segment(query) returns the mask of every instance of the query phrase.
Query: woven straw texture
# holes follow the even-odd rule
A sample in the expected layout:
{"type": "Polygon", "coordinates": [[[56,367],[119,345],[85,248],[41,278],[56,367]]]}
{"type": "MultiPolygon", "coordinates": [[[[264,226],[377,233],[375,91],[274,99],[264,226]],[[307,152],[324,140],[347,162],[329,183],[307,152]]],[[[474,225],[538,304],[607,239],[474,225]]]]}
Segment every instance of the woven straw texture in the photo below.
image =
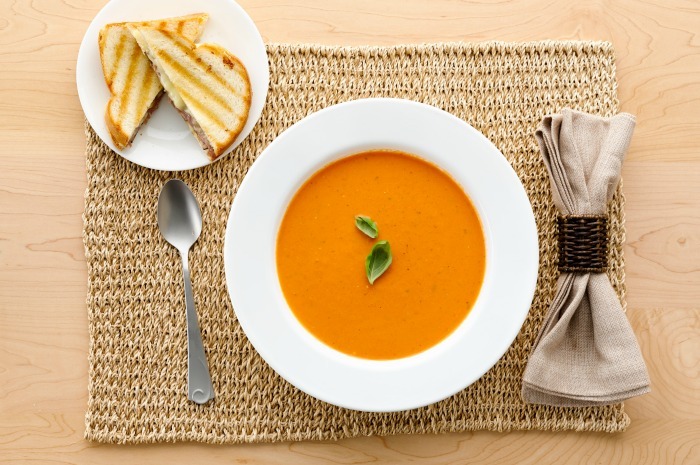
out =
{"type": "MultiPolygon", "coordinates": [[[[630,424],[621,404],[603,407],[565,408],[525,405],[521,398],[521,379],[527,359],[554,292],[558,273],[557,214],[551,199],[549,182],[533,133],[544,115],[568,107],[606,116],[617,112],[614,54],[611,44],[596,42],[540,42],[516,44],[496,43],[357,48],[293,45],[268,45],[271,79],[266,107],[254,131],[234,153],[214,165],[188,172],[166,173],[139,168],[110,151],[86,125],[88,184],[84,217],[84,239],[88,270],[89,362],[89,395],[85,437],[99,442],[134,443],[167,441],[197,441],[217,443],[334,439],[353,436],[491,430],[530,429],[617,432],[630,424]],[[459,116],[483,133],[500,149],[520,177],[531,200],[539,230],[540,264],[537,288],[530,314],[515,342],[499,362],[476,383],[448,399],[425,408],[390,414],[363,413],[335,407],[308,396],[279,377],[256,353],[241,330],[227,294],[224,275],[223,248],[225,226],[231,203],[244,175],[261,151],[286,128],[310,113],[336,103],[366,97],[399,97],[431,104],[459,116]],[[178,252],[161,238],[156,221],[157,198],[162,184],[174,175],[186,181],[199,199],[204,219],[203,233],[189,255],[199,320],[216,392],[215,402],[199,407],[186,399],[186,334],[183,286],[178,252]]],[[[610,206],[609,276],[624,302],[623,241],[623,197],[619,189],[610,206]]]]}

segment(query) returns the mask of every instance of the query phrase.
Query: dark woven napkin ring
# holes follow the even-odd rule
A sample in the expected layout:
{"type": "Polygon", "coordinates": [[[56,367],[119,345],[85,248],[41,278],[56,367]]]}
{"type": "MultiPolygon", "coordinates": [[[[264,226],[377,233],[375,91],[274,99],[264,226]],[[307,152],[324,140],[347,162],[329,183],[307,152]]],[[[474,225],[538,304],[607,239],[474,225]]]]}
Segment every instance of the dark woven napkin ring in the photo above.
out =
{"type": "Polygon", "coordinates": [[[608,237],[607,216],[603,215],[558,216],[558,235],[559,257],[558,267],[560,271],[573,272],[602,272],[606,270],[607,266],[608,237]]]}

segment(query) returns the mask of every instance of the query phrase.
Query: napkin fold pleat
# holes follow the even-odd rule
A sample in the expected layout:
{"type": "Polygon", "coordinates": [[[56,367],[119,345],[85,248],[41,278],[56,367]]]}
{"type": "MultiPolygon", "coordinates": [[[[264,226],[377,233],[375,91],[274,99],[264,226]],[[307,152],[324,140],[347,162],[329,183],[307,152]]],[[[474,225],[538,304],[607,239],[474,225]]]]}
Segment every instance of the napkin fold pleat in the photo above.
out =
{"type": "MultiPolygon", "coordinates": [[[[536,341],[524,374],[522,392],[525,402],[558,406],[583,406],[612,404],[649,391],[649,377],[636,338],[608,276],[604,273],[578,272],[562,272],[557,283],[557,290],[536,341]]],[[[635,124],[634,116],[623,113],[608,119],[572,110],[564,109],[562,113],[545,117],[535,135],[550,177],[554,203],[561,215],[603,215],[619,183],[622,162],[627,151],[635,124]]]]}

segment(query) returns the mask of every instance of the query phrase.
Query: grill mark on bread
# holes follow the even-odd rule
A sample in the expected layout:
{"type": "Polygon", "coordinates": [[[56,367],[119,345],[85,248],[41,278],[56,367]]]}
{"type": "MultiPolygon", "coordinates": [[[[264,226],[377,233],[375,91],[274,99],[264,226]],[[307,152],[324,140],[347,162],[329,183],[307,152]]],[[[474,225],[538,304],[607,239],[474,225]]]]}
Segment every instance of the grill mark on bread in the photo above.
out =
{"type": "MultiPolygon", "coordinates": [[[[246,69],[242,62],[234,55],[227,50],[215,44],[206,43],[198,46],[196,50],[202,50],[208,52],[213,58],[222,60],[222,62],[226,68],[240,77],[245,75],[245,80],[249,80],[248,74],[246,69]]],[[[231,85],[231,83],[222,78],[227,83],[226,87],[237,95],[241,95],[244,98],[250,98],[250,89],[239,89],[231,85]]],[[[210,71],[213,65],[207,65],[210,71]]],[[[216,77],[220,77],[218,73],[216,77]]]]}
{"type": "Polygon", "coordinates": [[[142,80],[142,84],[148,90],[139,94],[139,99],[136,104],[137,114],[142,114],[147,111],[149,106],[154,101],[150,98],[152,94],[151,89],[158,87],[161,88],[160,92],[162,93],[162,87],[158,78],[153,69],[151,68],[149,60],[145,60],[145,67],[142,80]]]}
{"type": "Polygon", "coordinates": [[[139,62],[138,59],[142,52],[134,40],[134,46],[130,57],[129,66],[124,84],[124,93],[122,97],[122,104],[120,110],[120,118],[125,113],[129,105],[133,88],[132,82],[134,78],[135,69],[139,62]]]}
{"type": "Polygon", "coordinates": [[[108,80],[110,88],[113,83],[119,68],[119,64],[122,64],[121,58],[123,54],[126,40],[126,35],[120,35],[118,42],[115,48],[115,62],[118,66],[114,66],[110,72],[109,78],[108,80]]]}
{"type": "MultiPolygon", "coordinates": [[[[177,73],[187,78],[190,83],[204,93],[227,111],[233,112],[234,108],[228,102],[213,91],[212,87],[201,82],[201,80],[168,53],[162,50],[158,50],[155,55],[161,60],[173,68],[174,68],[177,73]]],[[[200,62],[194,59],[191,59],[195,66],[203,71],[207,71],[205,66],[200,66],[200,62]]]]}
{"type": "Polygon", "coordinates": [[[213,123],[218,127],[223,127],[223,122],[219,119],[215,113],[211,112],[211,110],[202,104],[199,100],[195,99],[185,90],[181,90],[180,93],[183,99],[187,100],[187,107],[190,108],[196,109],[196,111],[204,115],[207,119],[213,123]]]}
{"type": "MultiPolygon", "coordinates": [[[[183,44],[181,40],[178,36],[174,35],[168,31],[158,31],[162,34],[168,37],[173,41],[173,45],[176,47],[196,64],[199,69],[206,71],[209,66],[203,63],[196,55],[195,50],[190,47],[186,44],[183,44]]],[[[232,87],[228,81],[227,81],[217,73],[208,73],[210,77],[214,78],[219,84],[234,93],[237,93],[236,89],[232,87]]],[[[205,48],[211,52],[211,49],[205,48]]]]}

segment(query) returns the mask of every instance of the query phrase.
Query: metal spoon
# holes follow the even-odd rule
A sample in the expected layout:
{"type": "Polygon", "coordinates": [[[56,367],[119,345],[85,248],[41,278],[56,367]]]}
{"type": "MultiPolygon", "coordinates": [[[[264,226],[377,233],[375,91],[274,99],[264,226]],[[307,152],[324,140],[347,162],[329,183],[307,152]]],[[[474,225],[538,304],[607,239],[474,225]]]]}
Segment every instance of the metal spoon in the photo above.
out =
{"type": "Polygon", "coordinates": [[[163,187],[159,196],[157,213],[159,229],[165,240],[178,249],[182,258],[186,304],[188,347],[188,399],[198,404],[203,404],[215,397],[196,314],[188,263],[188,254],[190,247],[197,241],[202,229],[202,220],[200,208],[194,195],[185,183],[177,179],[170,179],[163,187]]]}

